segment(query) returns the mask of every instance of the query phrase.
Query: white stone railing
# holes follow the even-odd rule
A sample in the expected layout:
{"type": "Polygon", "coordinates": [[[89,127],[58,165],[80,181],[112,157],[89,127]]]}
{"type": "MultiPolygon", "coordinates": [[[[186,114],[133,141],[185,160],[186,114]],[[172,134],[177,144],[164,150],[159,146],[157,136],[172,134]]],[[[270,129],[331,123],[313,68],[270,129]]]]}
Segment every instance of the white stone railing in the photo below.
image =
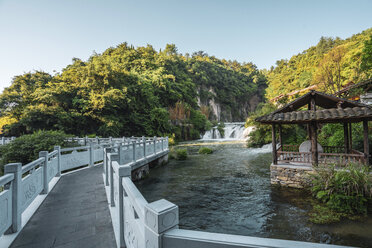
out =
{"type": "Polygon", "coordinates": [[[109,148],[105,148],[104,163],[104,177],[106,188],[107,197],[110,204],[110,209],[117,245],[117,247],[138,248],[201,248],[205,247],[212,248],[270,247],[274,248],[285,247],[291,248],[330,247],[338,247],[336,246],[304,242],[262,238],[195,231],[179,229],[179,215],[178,206],[164,199],[149,203],[146,200],[136,187],[131,178],[132,171],[144,164],[168,154],[168,144],[163,138],[163,144],[159,140],[143,139],[145,140],[125,143],[109,148]]]}
{"type": "Polygon", "coordinates": [[[132,171],[153,161],[167,156],[169,151],[167,138],[143,138],[139,139],[135,139],[122,143],[116,145],[110,148],[105,148],[104,171],[104,176],[107,194],[110,205],[110,209],[113,225],[118,247],[151,247],[159,241],[158,234],[169,229],[168,226],[174,226],[174,221],[178,221],[178,207],[175,205],[165,200],[161,200],[149,204],[136,187],[131,179],[132,171]]]}
{"type": "Polygon", "coordinates": [[[15,137],[11,136],[13,137],[1,137],[0,141],[0,145],[4,145],[9,143],[15,139],[15,137]]]}
{"type": "Polygon", "coordinates": [[[120,137],[112,138],[114,137],[103,138],[99,137],[91,138],[86,137],[80,138],[82,137],[76,137],[68,138],[67,141],[74,142],[75,142],[81,145],[89,145],[89,143],[101,144],[104,143],[126,143],[130,142],[134,140],[139,141],[143,139],[144,138],[149,139],[153,139],[153,137],[136,137],[132,136],[132,137],[120,137]]]}
{"type": "Polygon", "coordinates": [[[0,238],[4,233],[9,234],[18,232],[21,228],[22,220],[22,215],[38,195],[44,195],[48,194],[50,185],[54,179],[58,180],[62,172],[78,168],[86,165],[91,166],[100,161],[103,161],[104,148],[116,144],[114,141],[111,143],[105,143],[97,144],[91,143],[87,146],[82,146],[62,149],[58,146],[55,147],[53,152],[41,151],[39,154],[39,158],[23,166],[21,163],[13,163],[5,165],[4,170],[4,176],[0,177],[0,185],[3,189],[0,193],[0,238]]]}

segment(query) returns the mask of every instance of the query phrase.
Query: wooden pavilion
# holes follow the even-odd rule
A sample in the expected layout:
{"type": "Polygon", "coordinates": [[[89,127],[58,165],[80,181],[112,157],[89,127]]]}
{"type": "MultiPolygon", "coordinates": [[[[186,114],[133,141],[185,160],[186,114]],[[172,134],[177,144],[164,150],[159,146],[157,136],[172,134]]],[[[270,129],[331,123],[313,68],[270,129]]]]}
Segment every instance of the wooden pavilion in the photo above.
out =
{"type": "Polygon", "coordinates": [[[337,163],[346,164],[350,162],[356,162],[366,164],[369,162],[368,123],[372,118],[372,108],[368,105],[356,102],[319,92],[315,91],[311,91],[281,108],[269,114],[257,118],[256,121],[265,124],[272,124],[272,130],[273,164],[290,164],[310,166],[317,166],[318,164],[337,163]],[[305,124],[308,128],[308,133],[311,144],[309,151],[300,151],[298,145],[284,145],[282,137],[282,124],[305,124]],[[320,146],[317,141],[317,131],[322,123],[343,123],[344,129],[344,146],[340,147],[320,146]],[[362,152],[353,149],[352,144],[352,140],[351,123],[363,122],[364,151],[362,152]],[[276,133],[277,128],[279,132],[279,144],[277,144],[276,133]]]}

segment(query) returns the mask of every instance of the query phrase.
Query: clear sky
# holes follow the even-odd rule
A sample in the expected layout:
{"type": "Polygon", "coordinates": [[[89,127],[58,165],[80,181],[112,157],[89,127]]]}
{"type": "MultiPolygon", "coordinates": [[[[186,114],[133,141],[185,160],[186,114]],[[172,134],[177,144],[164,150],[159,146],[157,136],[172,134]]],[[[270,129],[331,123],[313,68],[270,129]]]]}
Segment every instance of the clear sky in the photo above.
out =
{"type": "Polygon", "coordinates": [[[201,50],[217,57],[246,62],[253,62],[260,68],[269,68],[279,59],[288,58],[316,44],[321,36],[328,36],[345,38],[372,27],[372,0],[323,0],[319,1],[311,0],[271,0],[254,1],[250,0],[152,0],[58,0],[0,0],[0,91],[9,85],[13,76],[35,70],[41,70],[51,73],[58,72],[71,62],[71,58],[76,57],[85,60],[95,51],[100,53],[110,46],[115,46],[125,41],[136,46],[152,45],[157,49],[164,48],[167,43],[175,43],[181,53],[190,53],[201,50]]]}

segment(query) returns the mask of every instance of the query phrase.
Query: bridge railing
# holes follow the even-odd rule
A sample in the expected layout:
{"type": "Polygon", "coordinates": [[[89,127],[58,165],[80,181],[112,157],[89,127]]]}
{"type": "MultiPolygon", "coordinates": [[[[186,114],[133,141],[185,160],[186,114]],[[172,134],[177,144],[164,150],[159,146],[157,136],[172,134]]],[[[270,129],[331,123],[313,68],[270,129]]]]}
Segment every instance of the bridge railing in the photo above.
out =
{"type": "Polygon", "coordinates": [[[13,163],[5,165],[4,170],[4,176],[0,177],[0,236],[6,233],[14,233],[19,231],[21,227],[22,214],[40,194],[48,194],[50,185],[52,180],[61,176],[62,172],[86,166],[92,166],[96,163],[104,160],[104,148],[114,146],[123,138],[115,138],[111,143],[105,142],[98,144],[91,142],[86,146],[81,146],[61,149],[59,146],[55,146],[53,152],[41,151],[39,154],[39,158],[23,166],[21,163],[13,163]]]}
{"type": "Polygon", "coordinates": [[[126,246],[129,247],[151,247],[159,244],[161,236],[159,234],[178,224],[178,222],[174,224],[173,221],[178,221],[178,207],[166,200],[162,200],[149,204],[136,187],[131,179],[131,171],[156,159],[168,155],[168,138],[144,138],[135,139],[122,143],[117,144],[112,147],[105,149],[104,170],[104,176],[111,208],[112,220],[118,247],[126,246]]]}

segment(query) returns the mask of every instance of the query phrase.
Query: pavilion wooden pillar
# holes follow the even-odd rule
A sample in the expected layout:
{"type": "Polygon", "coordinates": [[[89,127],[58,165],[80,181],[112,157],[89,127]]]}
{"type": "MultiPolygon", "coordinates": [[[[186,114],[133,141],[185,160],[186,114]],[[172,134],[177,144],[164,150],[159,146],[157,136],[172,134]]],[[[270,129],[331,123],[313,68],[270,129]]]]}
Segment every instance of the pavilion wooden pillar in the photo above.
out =
{"type": "Polygon", "coordinates": [[[307,124],[307,131],[309,138],[310,141],[312,139],[311,134],[311,130],[310,125],[312,124],[307,124]]]}
{"type": "Polygon", "coordinates": [[[283,147],[282,134],[282,127],[279,123],[278,127],[279,135],[279,142],[281,149],[283,147]]]}
{"type": "Polygon", "coordinates": [[[343,123],[344,129],[344,141],[345,153],[349,154],[350,153],[350,149],[349,136],[348,123],[343,123]]]}
{"type": "Polygon", "coordinates": [[[368,122],[369,121],[365,120],[363,122],[363,129],[364,145],[364,151],[365,161],[368,166],[369,163],[369,150],[368,133],[368,122]]]}
{"type": "Polygon", "coordinates": [[[277,165],[277,158],[276,141],[276,135],[275,124],[272,124],[272,150],[273,148],[272,157],[272,163],[275,165],[277,165]]]}
{"type": "Polygon", "coordinates": [[[351,152],[352,148],[352,123],[348,123],[349,128],[348,129],[349,133],[348,131],[349,136],[349,140],[348,138],[349,142],[349,149],[351,152]]]}
{"type": "Polygon", "coordinates": [[[318,166],[318,154],[317,137],[317,127],[316,122],[311,122],[310,126],[311,140],[311,146],[312,158],[312,162],[313,166],[318,166]]]}

